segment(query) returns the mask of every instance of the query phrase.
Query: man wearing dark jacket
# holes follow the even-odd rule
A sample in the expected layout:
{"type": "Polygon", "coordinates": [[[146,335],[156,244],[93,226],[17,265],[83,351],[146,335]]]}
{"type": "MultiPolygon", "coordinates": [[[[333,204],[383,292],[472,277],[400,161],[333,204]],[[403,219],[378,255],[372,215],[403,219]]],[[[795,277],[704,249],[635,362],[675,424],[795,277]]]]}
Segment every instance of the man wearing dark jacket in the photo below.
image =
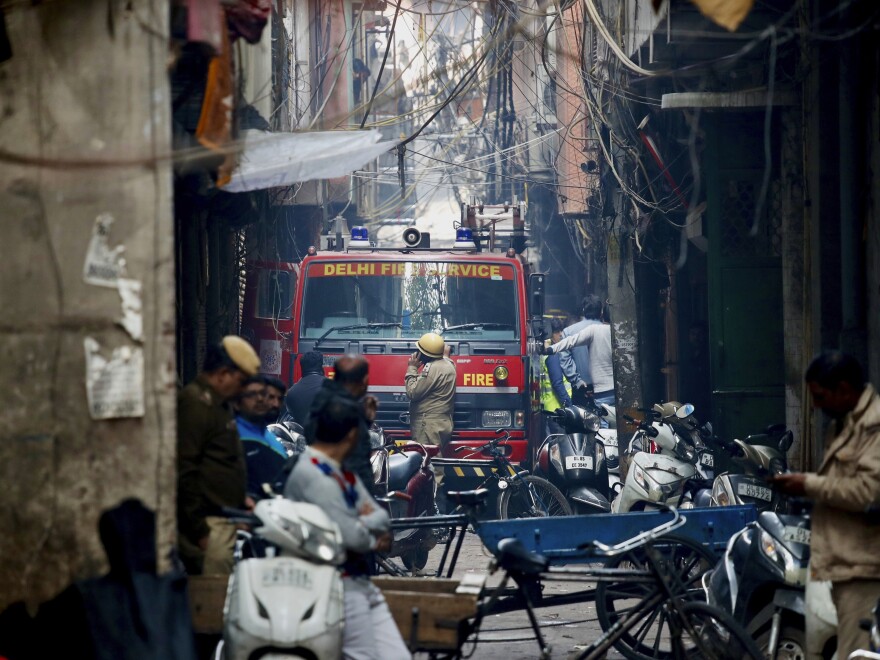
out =
{"type": "Polygon", "coordinates": [[[301,355],[299,359],[302,374],[300,380],[291,386],[285,397],[285,407],[289,418],[304,428],[308,422],[309,412],[316,394],[326,379],[323,370],[323,354],[317,351],[310,351],[301,355]]]}
{"type": "MultiPolygon", "coordinates": [[[[369,381],[369,365],[366,359],[359,355],[345,355],[337,360],[334,365],[334,380],[326,381],[313,401],[312,412],[326,404],[326,399],[333,396],[342,396],[356,403],[361,414],[358,432],[358,443],[346,459],[344,467],[357,474],[372,494],[374,485],[370,460],[371,449],[369,431],[376,414],[377,400],[367,393],[369,381]]],[[[307,441],[311,442],[314,435],[313,419],[306,428],[307,441]]]]}
{"type": "Polygon", "coordinates": [[[178,394],[178,410],[177,467],[178,471],[178,539],[181,558],[190,574],[229,574],[232,569],[235,526],[220,515],[223,507],[241,508],[253,503],[246,496],[246,463],[233,414],[228,403],[238,395],[245,380],[259,372],[260,360],[253,348],[244,340],[235,336],[226,336],[220,344],[208,346],[202,372],[178,394]]]}

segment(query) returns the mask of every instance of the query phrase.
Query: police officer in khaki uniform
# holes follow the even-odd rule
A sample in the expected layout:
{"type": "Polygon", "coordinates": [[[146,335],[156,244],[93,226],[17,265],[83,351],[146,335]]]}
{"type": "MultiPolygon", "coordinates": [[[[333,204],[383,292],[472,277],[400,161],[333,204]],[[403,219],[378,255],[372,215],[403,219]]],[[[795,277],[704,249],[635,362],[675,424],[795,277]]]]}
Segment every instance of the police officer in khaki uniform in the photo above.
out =
{"type": "Polygon", "coordinates": [[[426,444],[444,445],[451,440],[453,426],[453,415],[456,381],[455,365],[449,358],[443,338],[435,333],[426,333],[417,342],[418,351],[411,354],[405,376],[406,394],[410,401],[410,424],[412,439],[426,444]]]}
{"type": "Polygon", "coordinates": [[[208,347],[202,371],[195,380],[182,389],[178,396],[178,430],[177,453],[178,483],[178,539],[181,558],[190,574],[228,574],[232,571],[235,526],[220,515],[222,507],[249,508],[254,504],[246,496],[246,463],[232,410],[227,403],[239,394],[246,378],[257,375],[260,365],[259,357],[249,343],[237,336],[226,336],[219,344],[208,347]]]}

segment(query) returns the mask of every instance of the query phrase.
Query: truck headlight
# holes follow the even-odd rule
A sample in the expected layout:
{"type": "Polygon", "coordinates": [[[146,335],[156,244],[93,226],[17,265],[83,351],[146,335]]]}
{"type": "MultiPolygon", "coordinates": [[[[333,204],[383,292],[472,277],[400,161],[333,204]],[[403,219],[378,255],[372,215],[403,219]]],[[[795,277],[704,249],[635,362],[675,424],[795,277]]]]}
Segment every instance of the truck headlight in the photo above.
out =
{"type": "Polygon", "coordinates": [[[512,418],[511,411],[507,410],[487,410],[482,412],[481,419],[481,427],[498,428],[504,428],[512,426],[512,418]]]}

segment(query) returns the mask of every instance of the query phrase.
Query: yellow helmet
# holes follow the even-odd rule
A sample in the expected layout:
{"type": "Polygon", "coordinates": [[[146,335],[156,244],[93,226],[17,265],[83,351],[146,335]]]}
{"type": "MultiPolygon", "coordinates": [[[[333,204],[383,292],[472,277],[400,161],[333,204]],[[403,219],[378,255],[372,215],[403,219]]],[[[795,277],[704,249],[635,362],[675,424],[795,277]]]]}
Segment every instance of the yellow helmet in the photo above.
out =
{"type": "Polygon", "coordinates": [[[443,338],[440,335],[430,332],[425,334],[418,340],[417,345],[419,351],[428,357],[435,358],[439,358],[443,357],[445,345],[443,338]]]}

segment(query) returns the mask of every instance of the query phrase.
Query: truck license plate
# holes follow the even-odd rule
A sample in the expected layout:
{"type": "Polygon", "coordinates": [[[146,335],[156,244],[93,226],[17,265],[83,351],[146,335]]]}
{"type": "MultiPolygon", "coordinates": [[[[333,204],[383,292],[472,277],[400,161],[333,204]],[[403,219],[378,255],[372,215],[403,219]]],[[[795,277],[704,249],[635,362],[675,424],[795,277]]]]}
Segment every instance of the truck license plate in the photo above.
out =
{"type": "Polygon", "coordinates": [[[593,467],[593,458],[589,456],[569,456],[565,458],[565,465],[566,469],[586,469],[591,470],[593,467]]]}
{"type": "Polygon", "coordinates": [[[710,453],[705,452],[701,454],[700,461],[703,466],[714,467],[714,456],[710,453]]]}
{"type": "Polygon", "coordinates": [[[737,487],[737,494],[740,495],[756,499],[760,499],[768,502],[772,500],[772,492],[770,488],[755,485],[747,483],[740,483],[737,487]]]}
{"type": "Polygon", "coordinates": [[[789,526],[785,526],[783,533],[783,540],[809,545],[811,537],[811,530],[801,527],[789,526]]]}

